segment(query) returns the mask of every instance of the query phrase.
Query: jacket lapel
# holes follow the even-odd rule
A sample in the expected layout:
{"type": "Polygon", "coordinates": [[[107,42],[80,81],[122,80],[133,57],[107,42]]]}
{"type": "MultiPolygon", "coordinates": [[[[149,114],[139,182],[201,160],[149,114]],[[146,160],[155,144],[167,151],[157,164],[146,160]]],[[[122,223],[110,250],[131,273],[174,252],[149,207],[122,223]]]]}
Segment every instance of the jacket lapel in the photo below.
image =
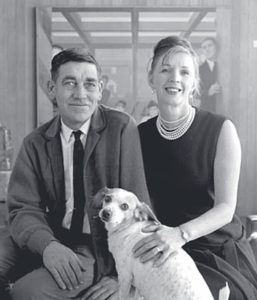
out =
{"type": "Polygon", "coordinates": [[[86,166],[91,155],[101,135],[101,131],[105,128],[106,124],[106,120],[101,108],[102,107],[98,107],[92,116],[91,122],[89,130],[85,149],[84,158],[84,167],[86,166]]]}
{"type": "Polygon", "coordinates": [[[63,202],[64,204],[65,194],[64,174],[63,159],[62,148],[61,144],[60,131],[61,122],[60,124],[60,117],[56,117],[55,121],[53,122],[52,126],[50,126],[46,132],[46,137],[48,140],[46,145],[49,156],[50,164],[52,170],[53,178],[54,191],[56,196],[57,202],[63,202]]]}

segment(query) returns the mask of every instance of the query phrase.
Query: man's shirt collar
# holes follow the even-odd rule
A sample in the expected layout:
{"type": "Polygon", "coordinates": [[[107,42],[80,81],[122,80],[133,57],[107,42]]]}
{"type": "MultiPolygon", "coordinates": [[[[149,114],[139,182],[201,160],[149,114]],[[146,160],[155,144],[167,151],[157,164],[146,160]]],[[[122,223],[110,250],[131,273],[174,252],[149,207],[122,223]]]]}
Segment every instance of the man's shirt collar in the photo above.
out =
{"type": "MultiPolygon", "coordinates": [[[[61,132],[64,138],[67,143],[70,142],[71,137],[74,130],[70,128],[63,122],[62,117],[61,119],[61,132]]],[[[88,133],[89,128],[90,124],[91,118],[85,122],[78,130],[79,130],[85,135],[89,134],[88,133]]]]}

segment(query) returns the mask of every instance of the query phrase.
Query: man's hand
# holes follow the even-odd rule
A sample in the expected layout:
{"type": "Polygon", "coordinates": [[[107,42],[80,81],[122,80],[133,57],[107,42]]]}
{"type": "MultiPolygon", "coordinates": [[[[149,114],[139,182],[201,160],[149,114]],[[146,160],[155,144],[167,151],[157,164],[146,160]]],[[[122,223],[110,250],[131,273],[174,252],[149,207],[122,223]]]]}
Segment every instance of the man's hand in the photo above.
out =
{"type": "Polygon", "coordinates": [[[81,299],[82,300],[107,300],[105,299],[112,300],[118,300],[119,298],[118,296],[119,286],[117,278],[105,276],[96,284],[90,288],[89,288],[85,294],[81,299]]]}
{"type": "Polygon", "coordinates": [[[43,264],[48,270],[51,274],[61,289],[66,289],[71,290],[78,287],[79,285],[83,283],[83,276],[82,272],[85,271],[81,262],[77,256],[72,250],[67,247],[56,241],[52,241],[45,249],[43,253],[43,264]]]}
{"type": "Polygon", "coordinates": [[[213,96],[213,95],[221,93],[221,88],[220,84],[216,82],[217,83],[212,84],[209,89],[208,94],[209,96],[213,96]]]}

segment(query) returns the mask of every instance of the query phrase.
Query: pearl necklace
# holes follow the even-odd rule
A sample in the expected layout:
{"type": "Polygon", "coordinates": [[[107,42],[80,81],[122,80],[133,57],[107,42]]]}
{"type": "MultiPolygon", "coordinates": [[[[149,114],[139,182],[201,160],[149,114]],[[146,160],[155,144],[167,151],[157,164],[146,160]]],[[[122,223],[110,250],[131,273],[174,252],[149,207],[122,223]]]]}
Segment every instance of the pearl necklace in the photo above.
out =
{"type": "Polygon", "coordinates": [[[175,129],[174,130],[170,130],[166,127],[165,126],[162,121],[160,115],[157,118],[156,123],[157,129],[161,136],[166,139],[169,140],[174,140],[179,138],[185,134],[191,125],[194,119],[195,115],[195,109],[192,107],[191,107],[187,118],[184,122],[175,129]]]}
{"type": "Polygon", "coordinates": [[[160,117],[160,121],[161,125],[169,131],[173,131],[178,128],[182,126],[185,122],[187,122],[189,116],[191,111],[191,110],[189,107],[187,114],[176,120],[172,121],[168,121],[161,117],[161,114],[160,117]]]}

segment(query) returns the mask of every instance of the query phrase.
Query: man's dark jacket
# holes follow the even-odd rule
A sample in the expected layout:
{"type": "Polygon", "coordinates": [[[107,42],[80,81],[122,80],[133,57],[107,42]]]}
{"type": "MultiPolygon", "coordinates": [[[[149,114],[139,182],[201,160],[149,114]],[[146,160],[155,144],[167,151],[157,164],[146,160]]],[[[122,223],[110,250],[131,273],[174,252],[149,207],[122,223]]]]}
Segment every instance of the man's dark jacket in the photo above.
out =
{"type": "Polygon", "coordinates": [[[213,96],[208,95],[209,90],[211,86],[212,85],[217,82],[218,78],[218,76],[217,63],[215,62],[213,70],[211,70],[207,61],[204,62],[204,63],[200,65],[199,69],[200,79],[200,88],[201,104],[201,108],[208,111],[215,112],[216,110],[217,99],[217,95],[211,95],[213,96]]]}
{"type": "MultiPolygon", "coordinates": [[[[52,120],[35,130],[25,138],[17,158],[10,180],[8,196],[8,202],[10,214],[10,229],[12,237],[19,247],[27,249],[34,253],[42,254],[47,245],[53,240],[58,239],[58,233],[61,229],[61,225],[65,212],[65,193],[63,160],[60,133],[61,126],[60,117],[56,116],[52,120]]],[[[95,203],[93,196],[103,187],[119,187],[134,192],[140,200],[149,204],[149,197],[146,185],[139,138],[138,131],[134,120],[128,115],[100,105],[93,114],[85,148],[84,165],[85,209],[88,213],[94,250],[97,264],[97,278],[113,273],[114,266],[112,257],[108,251],[105,228],[103,224],[97,216],[102,203],[95,203]]]]}

